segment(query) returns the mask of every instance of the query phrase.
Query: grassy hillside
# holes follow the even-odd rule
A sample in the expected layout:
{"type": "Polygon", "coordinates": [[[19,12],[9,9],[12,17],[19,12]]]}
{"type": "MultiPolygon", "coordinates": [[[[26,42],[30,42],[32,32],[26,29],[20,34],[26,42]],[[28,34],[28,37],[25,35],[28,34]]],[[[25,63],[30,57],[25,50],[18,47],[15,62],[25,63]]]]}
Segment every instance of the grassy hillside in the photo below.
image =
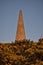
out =
{"type": "Polygon", "coordinates": [[[15,41],[16,42],[12,43],[14,42],[5,44],[0,43],[0,65],[43,65],[43,39],[39,39],[39,41],[38,42],[34,42],[29,40],[24,41],[24,40],[19,42],[15,41]]]}

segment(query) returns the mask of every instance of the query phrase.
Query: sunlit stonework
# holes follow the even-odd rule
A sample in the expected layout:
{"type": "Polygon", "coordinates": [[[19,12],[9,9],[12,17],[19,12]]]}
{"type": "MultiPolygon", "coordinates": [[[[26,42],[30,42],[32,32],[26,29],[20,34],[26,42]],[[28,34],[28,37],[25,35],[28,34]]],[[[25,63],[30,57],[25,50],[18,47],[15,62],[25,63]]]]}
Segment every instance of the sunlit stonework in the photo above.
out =
{"type": "Polygon", "coordinates": [[[24,27],[23,17],[22,14],[22,10],[20,10],[19,15],[17,28],[16,37],[16,41],[21,41],[26,39],[24,27]]]}

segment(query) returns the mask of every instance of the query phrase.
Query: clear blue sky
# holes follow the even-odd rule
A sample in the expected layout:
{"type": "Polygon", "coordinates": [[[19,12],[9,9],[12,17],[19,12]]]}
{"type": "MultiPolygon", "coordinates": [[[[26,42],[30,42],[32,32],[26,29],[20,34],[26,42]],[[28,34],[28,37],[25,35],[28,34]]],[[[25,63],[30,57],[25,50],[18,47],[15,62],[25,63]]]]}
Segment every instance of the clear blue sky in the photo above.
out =
{"type": "Polygon", "coordinates": [[[23,17],[25,29],[26,38],[34,41],[36,41],[40,38],[41,34],[43,38],[43,0],[0,0],[0,42],[6,42],[15,41],[16,32],[17,28],[18,18],[20,9],[22,9],[23,17]]]}

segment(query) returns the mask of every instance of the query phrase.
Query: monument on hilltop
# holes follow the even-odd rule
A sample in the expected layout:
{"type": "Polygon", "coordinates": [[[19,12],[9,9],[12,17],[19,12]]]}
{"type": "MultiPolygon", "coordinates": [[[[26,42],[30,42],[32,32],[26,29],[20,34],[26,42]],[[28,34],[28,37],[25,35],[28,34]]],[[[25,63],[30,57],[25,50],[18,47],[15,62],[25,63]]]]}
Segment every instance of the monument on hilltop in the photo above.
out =
{"type": "Polygon", "coordinates": [[[20,10],[19,15],[17,28],[16,35],[16,41],[19,41],[26,40],[25,32],[23,19],[22,12],[22,10],[20,10]]]}

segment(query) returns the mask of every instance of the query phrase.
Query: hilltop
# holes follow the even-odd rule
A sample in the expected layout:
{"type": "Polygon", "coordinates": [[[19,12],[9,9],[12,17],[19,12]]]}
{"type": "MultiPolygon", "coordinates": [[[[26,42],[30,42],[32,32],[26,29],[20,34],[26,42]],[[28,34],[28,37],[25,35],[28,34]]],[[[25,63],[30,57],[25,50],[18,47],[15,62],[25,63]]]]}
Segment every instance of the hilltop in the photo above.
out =
{"type": "Polygon", "coordinates": [[[29,40],[25,40],[17,42],[17,41],[10,43],[6,43],[8,44],[4,43],[6,44],[0,43],[0,65],[43,65],[43,38],[41,39],[39,39],[38,42],[34,42],[29,40]]]}

